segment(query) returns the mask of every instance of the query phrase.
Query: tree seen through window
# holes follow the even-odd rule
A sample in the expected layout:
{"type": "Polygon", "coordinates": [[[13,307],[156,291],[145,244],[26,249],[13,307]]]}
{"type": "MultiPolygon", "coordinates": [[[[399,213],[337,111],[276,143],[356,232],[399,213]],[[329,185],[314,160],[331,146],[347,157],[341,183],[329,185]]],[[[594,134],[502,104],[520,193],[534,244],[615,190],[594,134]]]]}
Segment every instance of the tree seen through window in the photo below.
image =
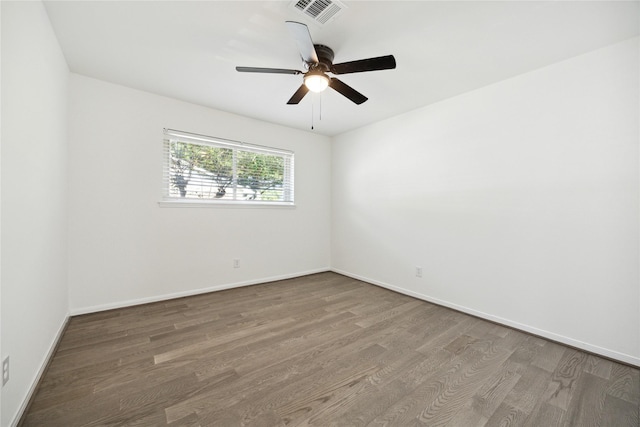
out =
{"type": "Polygon", "coordinates": [[[248,149],[230,148],[199,144],[177,140],[170,140],[168,153],[169,157],[169,197],[185,199],[211,199],[243,201],[292,201],[292,179],[291,174],[292,159],[284,155],[265,153],[248,149]]]}

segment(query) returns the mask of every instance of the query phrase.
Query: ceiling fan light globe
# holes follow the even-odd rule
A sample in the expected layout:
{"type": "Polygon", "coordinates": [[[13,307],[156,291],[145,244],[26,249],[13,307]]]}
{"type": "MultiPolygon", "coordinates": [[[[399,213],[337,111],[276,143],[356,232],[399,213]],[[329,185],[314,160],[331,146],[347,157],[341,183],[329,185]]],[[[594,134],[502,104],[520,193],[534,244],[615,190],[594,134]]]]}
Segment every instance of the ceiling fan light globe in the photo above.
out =
{"type": "Polygon", "coordinates": [[[304,84],[310,91],[318,93],[324,91],[328,87],[329,83],[329,79],[326,75],[322,74],[308,74],[304,79],[304,84]]]}

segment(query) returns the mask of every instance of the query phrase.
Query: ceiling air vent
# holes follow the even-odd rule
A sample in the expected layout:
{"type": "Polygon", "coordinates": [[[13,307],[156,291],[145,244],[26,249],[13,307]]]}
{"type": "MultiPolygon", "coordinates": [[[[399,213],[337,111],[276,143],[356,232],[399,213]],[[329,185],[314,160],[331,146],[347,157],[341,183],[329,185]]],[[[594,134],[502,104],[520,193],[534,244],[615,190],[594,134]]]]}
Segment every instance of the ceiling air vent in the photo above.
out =
{"type": "Polygon", "coordinates": [[[334,0],[299,0],[293,2],[291,5],[294,9],[315,21],[323,25],[329,22],[343,11],[346,7],[344,4],[334,0]]]}

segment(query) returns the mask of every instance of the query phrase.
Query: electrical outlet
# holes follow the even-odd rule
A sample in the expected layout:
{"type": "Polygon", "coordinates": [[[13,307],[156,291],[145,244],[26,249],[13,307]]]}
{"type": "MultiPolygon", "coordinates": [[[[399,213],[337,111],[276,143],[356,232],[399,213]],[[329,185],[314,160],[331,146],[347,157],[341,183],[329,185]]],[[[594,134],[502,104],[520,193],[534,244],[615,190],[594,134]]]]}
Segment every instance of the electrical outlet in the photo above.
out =
{"type": "Polygon", "coordinates": [[[233,267],[236,268],[240,268],[240,259],[234,259],[233,262],[233,267]]]}
{"type": "Polygon", "coordinates": [[[4,386],[9,380],[9,356],[8,356],[3,360],[2,365],[2,385],[4,386]]]}
{"type": "Polygon", "coordinates": [[[419,278],[421,278],[423,274],[423,271],[422,267],[416,267],[415,272],[415,276],[419,278]]]}

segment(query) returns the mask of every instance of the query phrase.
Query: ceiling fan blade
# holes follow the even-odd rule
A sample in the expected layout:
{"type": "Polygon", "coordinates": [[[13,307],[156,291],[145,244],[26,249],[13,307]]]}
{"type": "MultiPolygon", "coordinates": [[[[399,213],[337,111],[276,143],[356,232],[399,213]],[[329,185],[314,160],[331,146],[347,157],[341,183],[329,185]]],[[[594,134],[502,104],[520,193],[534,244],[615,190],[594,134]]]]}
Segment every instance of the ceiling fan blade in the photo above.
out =
{"type": "Polygon", "coordinates": [[[306,86],[305,84],[302,84],[289,100],[286,104],[298,104],[308,92],[309,90],[306,86]]]}
{"type": "Polygon", "coordinates": [[[270,68],[251,67],[247,67],[237,66],[236,69],[239,72],[265,73],[282,74],[294,74],[292,75],[302,74],[302,71],[290,69],[270,68]]]}
{"type": "Polygon", "coordinates": [[[331,72],[335,74],[342,74],[372,71],[391,69],[396,68],[396,62],[393,55],[384,56],[366,59],[347,62],[332,65],[331,72]]]}
{"type": "Polygon", "coordinates": [[[308,27],[304,24],[293,21],[285,21],[286,24],[291,34],[297,43],[300,54],[304,62],[308,64],[317,64],[319,61],[308,27]]]}
{"type": "Polygon", "coordinates": [[[331,78],[329,86],[341,94],[349,99],[356,104],[361,104],[368,100],[368,98],[346,84],[336,78],[331,78]]]}

